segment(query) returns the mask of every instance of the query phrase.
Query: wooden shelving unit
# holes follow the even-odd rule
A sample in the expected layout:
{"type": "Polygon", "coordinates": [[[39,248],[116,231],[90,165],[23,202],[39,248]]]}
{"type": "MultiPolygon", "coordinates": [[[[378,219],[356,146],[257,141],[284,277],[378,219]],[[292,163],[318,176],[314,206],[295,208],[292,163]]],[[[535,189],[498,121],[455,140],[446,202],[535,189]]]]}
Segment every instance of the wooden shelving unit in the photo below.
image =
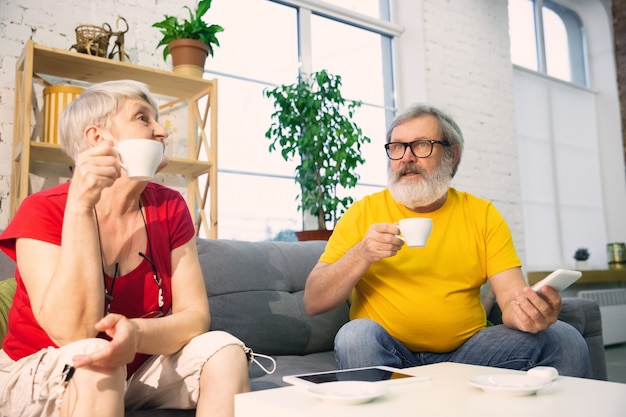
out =
{"type": "Polygon", "coordinates": [[[47,85],[46,76],[89,84],[111,80],[132,79],[146,83],[153,94],[167,101],[160,106],[162,110],[175,106],[186,105],[187,117],[187,158],[170,157],[170,162],[162,173],[185,175],[187,184],[187,203],[194,219],[197,235],[203,227],[208,238],[217,238],[217,81],[180,76],[173,73],[135,65],[128,63],[47,47],[28,41],[16,65],[15,103],[13,133],[11,190],[10,195],[10,217],[14,215],[19,205],[29,192],[29,178],[33,161],[72,167],[73,162],[57,145],[34,140],[37,126],[34,117],[39,111],[35,95],[34,82],[47,85]],[[208,220],[205,209],[208,200],[208,220]],[[202,181],[198,180],[205,175],[202,181]]]}

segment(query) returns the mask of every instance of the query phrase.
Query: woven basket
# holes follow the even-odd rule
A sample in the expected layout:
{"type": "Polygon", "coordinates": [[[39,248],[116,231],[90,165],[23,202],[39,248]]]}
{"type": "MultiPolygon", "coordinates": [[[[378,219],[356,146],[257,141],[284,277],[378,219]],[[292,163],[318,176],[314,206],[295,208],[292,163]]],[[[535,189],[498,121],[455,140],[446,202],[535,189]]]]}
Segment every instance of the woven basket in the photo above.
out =
{"type": "Polygon", "coordinates": [[[106,57],[108,48],[109,40],[111,36],[111,32],[100,26],[90,25],[79,25],[75,30],[77,43],[71,47],[80,53],[84,53],[101,57],[106,57]]]}

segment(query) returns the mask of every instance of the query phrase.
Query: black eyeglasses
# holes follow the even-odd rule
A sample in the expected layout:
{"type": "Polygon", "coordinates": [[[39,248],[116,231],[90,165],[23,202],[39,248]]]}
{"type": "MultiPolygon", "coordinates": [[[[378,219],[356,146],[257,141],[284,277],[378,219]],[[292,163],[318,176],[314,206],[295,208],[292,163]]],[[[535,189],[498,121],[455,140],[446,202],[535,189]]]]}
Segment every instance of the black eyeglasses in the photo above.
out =
{"type": "Polygon", "coordinates": [[[435,144],[439,144],[446,147],[450,146],[449,142],[433,140],[422,140],[424,139],[406,143],[404,142],[390,142],[384,145],[385,147],[388,158],[392,160],[399,160],[403,158],[408,147],[416,158],[426,158],[431,156],[435,144]]]}
{"type": "MultiPolygon", "coordinates": [[[[155,318],[162,317],[164,312],[163,311],[164,302],[162,288],[162,280],[159,278],[156,265],[152,259],[142,252],[137,253],[143,258],[150,263],[153,274],[153,278],[158,287],[158,295],[157,300],[159,311],[153,311],[141,317],[143,318],[155,318]]],[[[110,313],[111,302],[113,301],[113,293],[114,285],[119,275],[119,264],[116,262],[114,275],[112,278],[111,286],[107,289],[105,281],[105,316],[110,313]]]]}
{"type": "MultiPolygon", "coordinates": [[[[119,276],[119,263],[115,262],[115,271],[111,281],[111,285],[108,289],[106,285],[106,279],[104,283],[105,289],[104,287],[105,293],[105,309],[104,314],[107,315],[110,313],[110,309],[111,303],[113,299],[113,292],[114,286],[116,281],[119,276]]],[[[104,266],[102,266],[103,279],[105,275],[104,270],[104,266]]]]}
{"type": "Polygon", "coordinates": [[[153,274],[153,278],[158,287],[158,306],[161,313],[163,313],[163,307],[164,303],[162,289],[162,280],[159,278],[156,266],[152,259],[140,251],[138,254],[149,262],[152,268],[153,274]]]}
{"type": "MultiPolygon", "coordinates": [[[[151,318],[161,317],[163,314],[163,308],[164,302],[162,288],[162,280],[159,278],[155,262],[149,257],[145,254],[141,252],[137,253],[149,262],[151,266],[153,274],[153,278],[158,287],[158,294],[157,301],[159,309],[159,312],[150,313],[143,317],[153,317],[151,318]]],[[[154,255],[146,220],[142,208],[143,205],[141,199],[140,201],[139,208],[146,232],[148,247],[151,256],[155,256],[154,255]]]]}

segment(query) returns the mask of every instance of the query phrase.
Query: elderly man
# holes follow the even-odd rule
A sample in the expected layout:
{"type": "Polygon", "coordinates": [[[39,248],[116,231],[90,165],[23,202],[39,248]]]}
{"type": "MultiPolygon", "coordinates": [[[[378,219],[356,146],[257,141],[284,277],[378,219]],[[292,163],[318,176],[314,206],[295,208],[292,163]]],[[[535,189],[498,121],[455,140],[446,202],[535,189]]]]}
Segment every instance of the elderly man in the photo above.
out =
{"type": "Polygon", "coordinates": [[[337,307],[352,295],[350,320],[338,333],[335,340],[335,354],[340,369],[384,365],[402,368],[446,361],[524,370],[539,366],[553,366],[563,375],[584,377],[589,373],[588,351],[582,336],[571,326],[557,320],[561,305],[560,294],[549,286],[537,294],[526,284],[508,226],[499,212],[490,202],[449,187],[461,159],[464,141],[461,130],[450,116],[432,106],[416,105],[398,116],[389,128],[385,148],[389,158],[388,187],[353,204],[338,223],[324,253],[308,278],[304,295],[305,308],[309,314],[319,314],[337,307]],[[427,217],[433,220],[433,229],[426,246],[417,248],[407,247],[399,237],[398,220],[412,217],[427,217]],[[488,281],[491,285],[503,314],[503,325],[488,326],[485,311],[480,298],[480,287],[488,281]]]}

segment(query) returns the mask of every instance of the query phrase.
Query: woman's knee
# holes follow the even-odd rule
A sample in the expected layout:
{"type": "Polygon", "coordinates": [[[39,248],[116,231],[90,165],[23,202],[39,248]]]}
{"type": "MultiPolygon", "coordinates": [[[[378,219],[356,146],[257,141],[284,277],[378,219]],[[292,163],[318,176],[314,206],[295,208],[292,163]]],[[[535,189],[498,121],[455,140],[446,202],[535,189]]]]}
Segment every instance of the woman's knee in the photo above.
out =
{"type": "MultiPolygon", "coordinates": [[[[113,407],[110,409],[123,409],[123,401],[125,389],[126,373],[126,366],[111,367],[84,366],[79,368],[67,367],[67,373],[64,379],[67,383],[62,398],[61,405],[62,415],[69,410],[75,409],[86,410],[94,404],[101,400],[106,402],[106,407],[113,407]]],[[[63,346],[65,359],[68,364],[74,363],[71,358],[77,355],[89,354],[106,347],[109,342],[102,339],[92,338],[94,339],[85,339],[63,346]]]]}
{"type": "Polygon", "coordinates": [[[75,374],[75,378],[80,380],[86,376],[87,380],[92,379],[112,379],[112,383],[118,385],[124,381],[126,377],[126,366],[121,366],[113,368],[108,368],[87,366],[76,369],[72,368],[73,358],[77,355],[87,355],[107,347],[109,341],[99,338],[90,338],[77,341],[61,347],[63,360],[67,365],[66,371],[68,372],[67,381],[75,374]]]}
{"type": "Polygon", "coordinates": [[[234,345],[228,345],[223,347],[212,356],[203,366],[203,371],[209,369],[221,372],[228,373],[239,374],[247,376],[248,374],[248,360],[245,351],[240,346],[232,344],[234,345]]]}
{"type": "Polygon", "coordinates": [[[219,330],[211,331],[200,334],[191,339],[187,345],[188,347],[206,349],[207,345],[211,349],[218,349],[223,346],[232,345],[236,345],[245,346],[241,340],[227,332],[219,330]]]}
{"type": "Polygon", "coordinates": [[[106,347],[109,342],[106,340],[99,338],[88,338],[86,339],[82,339],[63,346],[59,350],[61,353],[63,359],[69,364],[73,364],[73,357],[79,355],[87,355],[92,353],[98,350],[106,347]]]}
{"type": "Polygon", "coordinates": [[[202,367],[201,376],[201,385],[208,386],[217,382],[224,385],[229,385],[231,389],[237,392],[249,392],[248,361],[245,347],[242,342],[236,343],[232,340],[231,343],[225,345],[220,348],[206,361],[202,367]]]}
{"type": "Polygon", "coordinates": [[[179,353],[181,355],[180,362],[184,363],[187,362],[191,364],[195,367],[194,363],[202,363],[203,372],[207,369],[214,369],[214,372],[222,372],[222,370],[230,370],[230,372],[235,370],[247,376],[248,359],[245,345],[241,340],[227,332],[221,331],[211,331],[199,335],[193,338],[179,353]]]}

